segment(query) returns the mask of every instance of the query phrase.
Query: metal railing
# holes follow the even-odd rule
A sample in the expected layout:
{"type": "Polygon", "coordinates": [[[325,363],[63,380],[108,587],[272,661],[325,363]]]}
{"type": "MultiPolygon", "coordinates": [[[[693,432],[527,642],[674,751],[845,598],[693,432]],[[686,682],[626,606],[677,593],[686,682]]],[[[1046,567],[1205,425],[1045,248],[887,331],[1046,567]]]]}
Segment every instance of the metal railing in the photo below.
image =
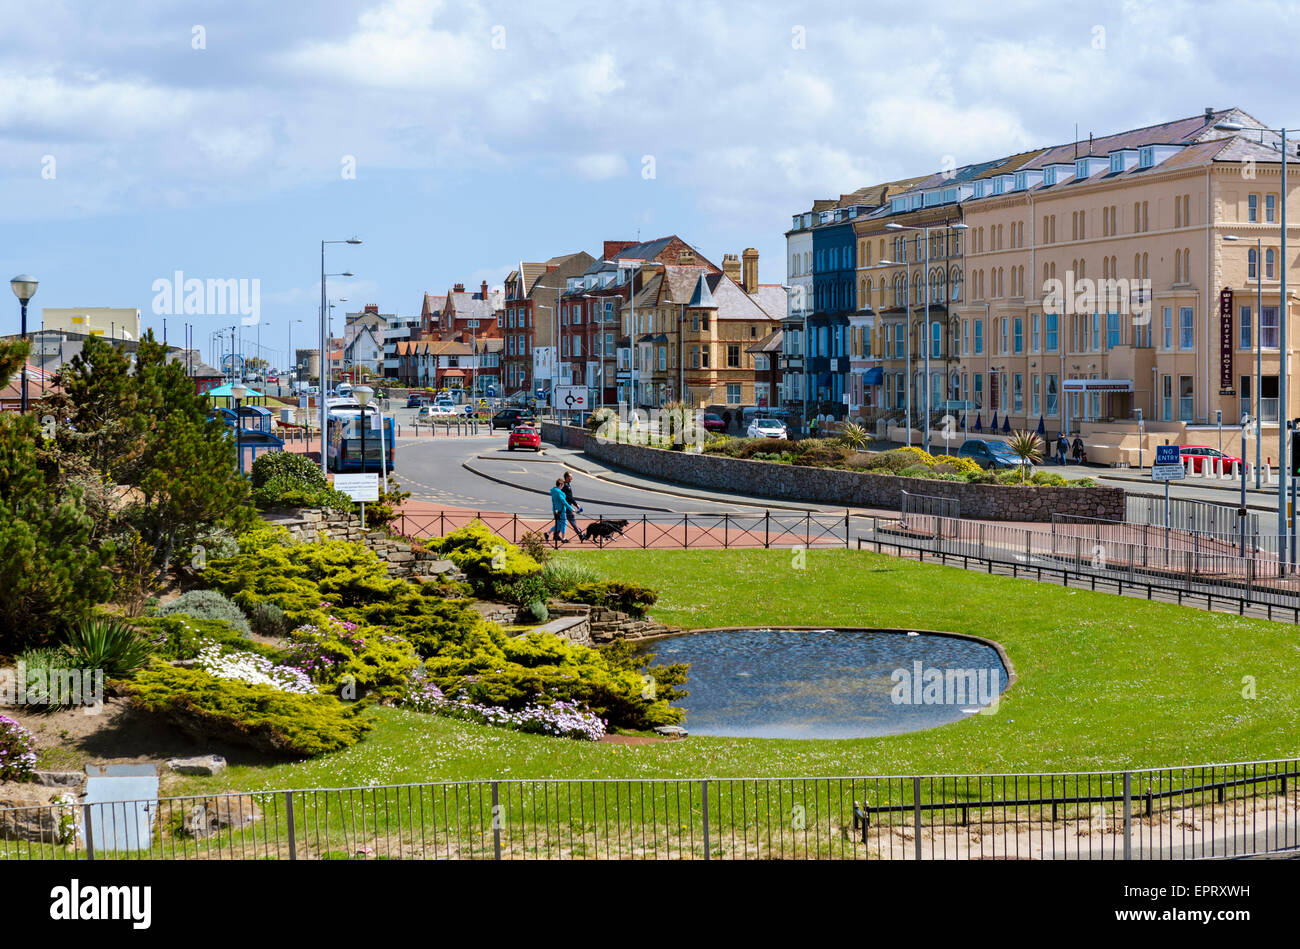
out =
{"type": "Polygon", "coordinates": [[[901,494],[900,503],[900,516],[905,518],[911,515],[937,516],[955,518],[960,516],[960,501],[955,498],[916,494],[903,490],[901,494]]]}
{"type": "Polygon", "coordinates": [[[1236,530],[1224,532],[1151,525],[1069,514],[1052,514],[1052,531],[1062,536],[1079,536],[1099,542],[1119,541],[1150,546],[1163,546],[1167,538],[1215,549],[1244,551],[1250,557],[1276,559],[1280,545],[1286,542],[1277,535],[1258,533],[1258,518],[1247,519],[1247,532],[1244,538],[1236,530]],[[1257,529],[1253,533],[1250,529],[1252,525],[1257,529]]]}
{"type": "Polygon", "coordinates": [[[1138,543],[1114,537],[1095,538],[1095,528],[1034,530],[1000,524],[930,516],[894,520],[871,517],[865,533],[858,533],[858,547],[874,546],[878,552],[911,551],[968,566],[973,562],[983,565],[1007,564],[1015,575],[1046,577],[1068,584],[1071,576],[1091,578],[1094,590],[1100,581],[1119,592],[1145,590],[1148,599],[1163,590],[1182,603],[1185,595],[1208,609],[1229,608],[1244,615],[1248,608],[1271,619],[1277,607],[1278,618],[1300,623],[1300,575],[1267,554],[1242,556],[1236,545],[1192,533],[1159,530],[1159,543],[1138,543]]]}
{"type": "Polygon", "coordinates": [[[0,810],[0,858],[17,859],[827,859],[1193,859],[1279,852],[1300,848],[1299,761],[1294,759],[1178,768],[1080,773],[852,777],[477,781],[332,789],[286,790],[98,804],[70,804],[0,810]]]}
{"type": "MultiPolygon", "coordinates": [[[[1225,504],[1172,497],[1168,503],[1168,527],[1203,533],[1236,534],[1241,528],[1236,504],[1225,504]]],[[[1157,496],[1127,493],[1125,500],[1125,523],[1161,527],[1166,527],[1165,498],[1157,496]]],[[[1260,534],[1259,514],[1247,511],[1247,537],[1260,534]]]]}
{"type": "MultiPolygon", "coordinates": [[[[588,540],[580,540],[570,526],[566,535],[569,547],[653,549],[811,547],[850,547],[850,514],[776,510],[748,513],[643,514],[626,519],[577,517],[584,532],[599,524],[588,540]]],[[[444,536],[477,520],[503,538],[517,545],[526,534],[543,532],[555,526],[553,518],[538,515],[444,510],[427,514],[402,514],[389,525],[390,532],[415,540],[444,536]]]]}

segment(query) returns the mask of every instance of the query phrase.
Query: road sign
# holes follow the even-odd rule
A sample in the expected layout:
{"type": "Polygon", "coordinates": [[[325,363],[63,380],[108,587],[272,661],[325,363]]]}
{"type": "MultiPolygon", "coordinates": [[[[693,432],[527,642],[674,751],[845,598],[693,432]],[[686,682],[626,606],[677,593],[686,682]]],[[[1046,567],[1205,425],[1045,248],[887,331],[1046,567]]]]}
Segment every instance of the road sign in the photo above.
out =
{"type": "Polygon", "coordinates": [[[360,473],[356,474],[335,474],[333,488],[347,495],[355,502],[377,502],[379,495],[379,473],[360,473]]]}
{"type": "Polygon", "coordinates": [[[1180,447],[1176,445],[1157,445],[1156,450],[1156,459],[1152,469],[1152,480],[1156,482],[1166,482],[1172,480],[1183,480],[1186,476],[1185,468],[1180,458],[1180,447]]]}
{"type": "Polygon", "coordinates": [[[554,391],[553,408],[569,411],[585,411],[588,407],[588,389],[584,386],[557,386],[554,391]]]}

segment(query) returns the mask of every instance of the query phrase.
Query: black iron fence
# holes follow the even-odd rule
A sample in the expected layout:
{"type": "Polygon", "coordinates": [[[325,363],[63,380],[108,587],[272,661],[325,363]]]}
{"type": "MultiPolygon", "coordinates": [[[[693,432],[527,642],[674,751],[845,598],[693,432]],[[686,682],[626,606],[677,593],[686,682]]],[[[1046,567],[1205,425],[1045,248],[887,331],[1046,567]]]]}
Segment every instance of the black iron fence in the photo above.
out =
{"type": "Polygon", "coordinates": [[[1275,558],[1248,550],[1244,558],[1237,544],[1199,534],[1160,530],[1149,544],[1128,539],[1129,525],[1117,525],[1118,534],[1106,533],[1093,524],[1055,524],[1039,529],[926,515],[911,515],[900,519],[865,518],[857,539],[858,547],[871,546],[882,552],[930,554],[948,563],[1010,566],[1015,574],[1070,582],[1070,577],[1086,577],[1122,593],[1145,590],[1148,599],[1160,590],[1197,605],[1254,614],[1300,623],[1300,572],[1275,558]]]}
{"type": "Polygon", "coordinates": [[[0,810],[0,858],[17,859],[910,859],[1192,859],[1268,853],[1299,849],[1298,760],[1289,760],[1119,772],[936,776],[607,780],[503,780],[334,789],[285,790],[97,804],[67,804],[0,810]]]}
{"type": "MultiPolygon", "coordinates": [[[[566,534],[570,547],[599,547],[649,549],[812,547],[850,547],[851,523],[849,513],[766,510],[749,513],[653,513],[625,518],[576,518],[586,537],[580,540],[570,525],[566,534]]],[[[390,531],[414,540],[445,535],[478,520],[504,539],[517,544],[526,534],[543,532],[554,526],[553,518],[524,514],[441,510],[424,514],[403,514],[390,524],[390,531]]]]}

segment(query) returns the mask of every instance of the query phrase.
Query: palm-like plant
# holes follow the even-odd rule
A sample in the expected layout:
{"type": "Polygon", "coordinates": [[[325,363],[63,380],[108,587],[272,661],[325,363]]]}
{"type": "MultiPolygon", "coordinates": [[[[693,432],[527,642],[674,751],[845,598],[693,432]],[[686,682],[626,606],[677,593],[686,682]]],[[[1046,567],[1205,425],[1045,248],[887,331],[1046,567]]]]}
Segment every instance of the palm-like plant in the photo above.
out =
{"type": "Polygon", "coordinates": [[[66,647],[79,667],[90,669],[102,669],[106,675],[127,675],[147,663],[152,651],[150,646],[133,627],[117,620],[95,616],[81,621],[68,629],[66,647]]]}
{"type": "Polygon", "coordinates": [[[842,443],[857,451],[864,451],[870,440],[867,430],[862,424],[855,422],[846,422],[843,426],[839,438],[842,443]]]}
{"type": "Polygon", "coordinates": [[[1028,464],[1042,461],[1044,447],[1044,443],[1036,433],[1027,431],[1017,431],[1012,436],[1008,443],[1011,452],[1019,458],[1021,463],[1021,484],[1026,480],[1028,464]]]}

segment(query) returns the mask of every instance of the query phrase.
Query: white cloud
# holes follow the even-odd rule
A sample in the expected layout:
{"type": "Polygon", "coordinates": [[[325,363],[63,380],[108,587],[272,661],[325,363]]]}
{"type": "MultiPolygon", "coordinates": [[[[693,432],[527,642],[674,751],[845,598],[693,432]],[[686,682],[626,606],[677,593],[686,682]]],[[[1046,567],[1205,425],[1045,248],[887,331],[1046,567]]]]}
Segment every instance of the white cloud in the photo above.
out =
{"type": "Polygon", "coordinates": [[[604,180],[627,174],[628,166],[626,159],[621,155],[610,153],[595,153],[578,156],[574,162],[574,168],[581,177],[591,180],[604,180]]]}

